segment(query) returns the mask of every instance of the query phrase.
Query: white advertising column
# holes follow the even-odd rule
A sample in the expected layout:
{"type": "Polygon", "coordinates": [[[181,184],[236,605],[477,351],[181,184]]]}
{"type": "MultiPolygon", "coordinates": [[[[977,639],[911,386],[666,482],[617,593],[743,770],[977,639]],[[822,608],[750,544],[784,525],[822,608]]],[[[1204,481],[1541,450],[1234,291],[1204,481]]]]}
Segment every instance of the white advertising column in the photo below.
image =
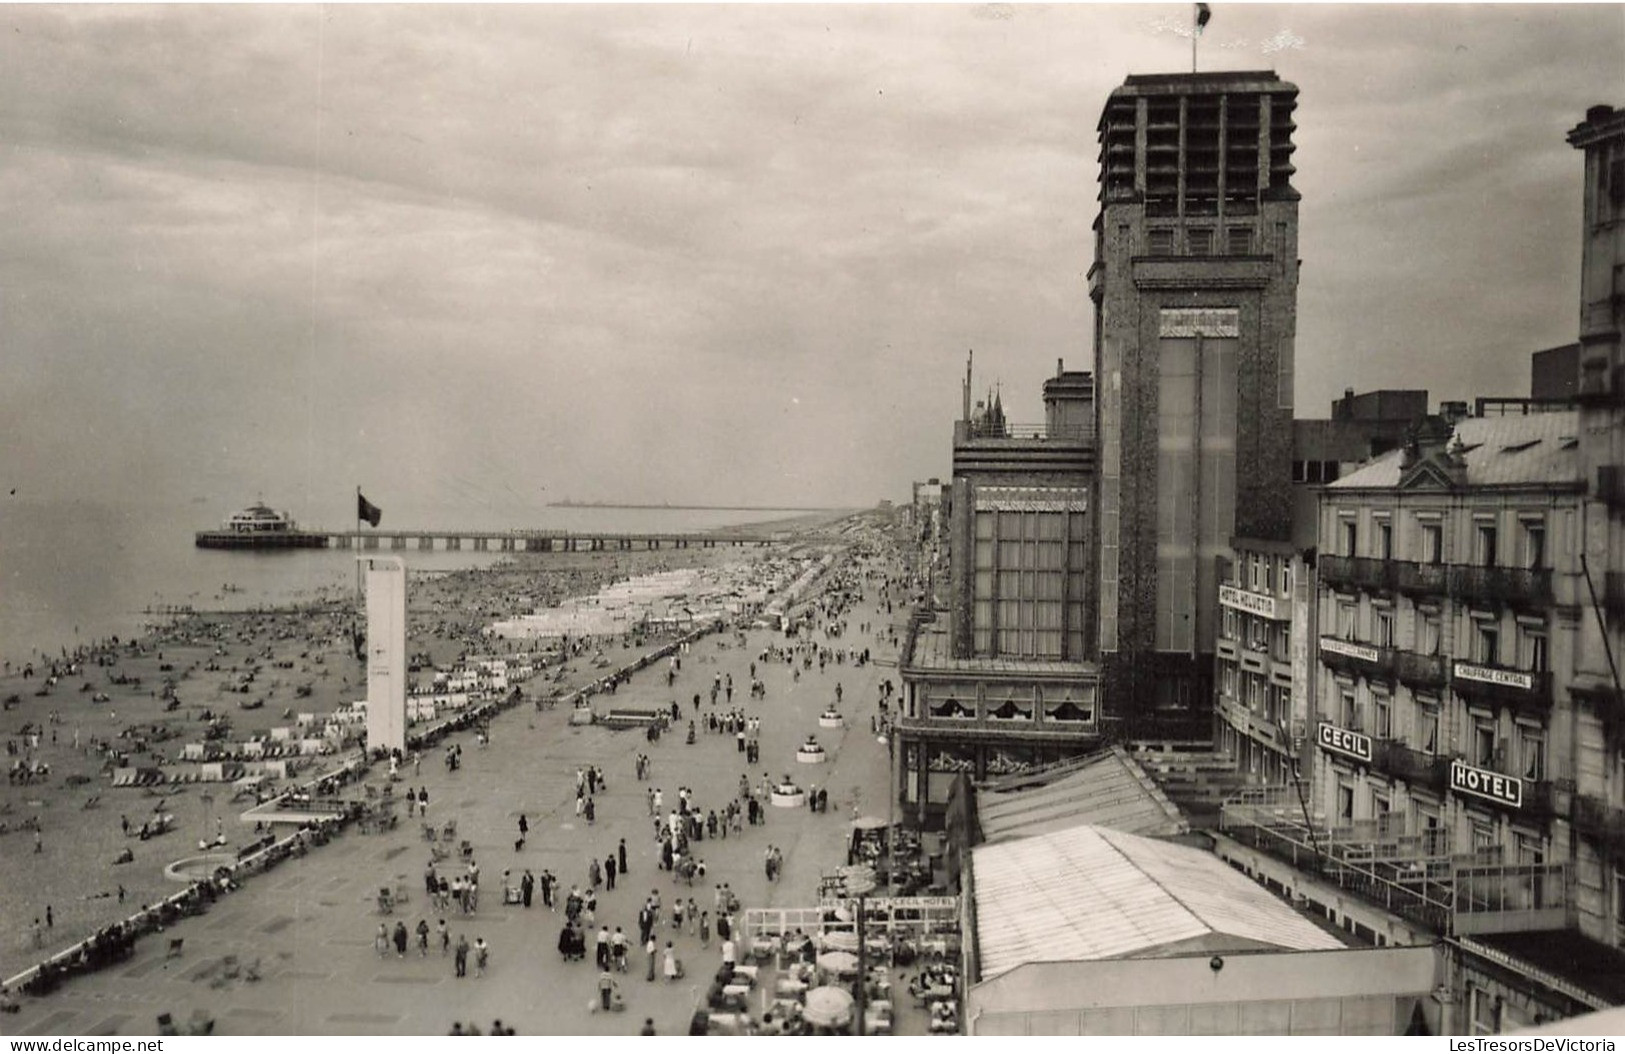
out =
{"type": "Polygon", "coordinates": [[[406,750],[406,568],[400,557],[363,557],[358,560],[365,568],[367,624],[366,666],[367,672],[367,740],[369,750],[406,750]]]}

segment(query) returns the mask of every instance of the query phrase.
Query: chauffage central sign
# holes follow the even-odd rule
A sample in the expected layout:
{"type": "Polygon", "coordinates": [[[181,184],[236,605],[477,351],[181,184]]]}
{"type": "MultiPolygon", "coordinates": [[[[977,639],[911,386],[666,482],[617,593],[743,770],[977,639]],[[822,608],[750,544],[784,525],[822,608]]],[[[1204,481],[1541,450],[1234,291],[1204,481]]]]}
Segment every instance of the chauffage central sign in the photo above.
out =
{"type": "Polygon", "coordinates": [[[1369,763],[1372,759],[1372,741],[1370,737],[1358,732],[1347,730],[1325,722],[1318,723],[1317,738],[1319,744],[1323,749],[1349,757],[1359,761],[1369,763]]]}

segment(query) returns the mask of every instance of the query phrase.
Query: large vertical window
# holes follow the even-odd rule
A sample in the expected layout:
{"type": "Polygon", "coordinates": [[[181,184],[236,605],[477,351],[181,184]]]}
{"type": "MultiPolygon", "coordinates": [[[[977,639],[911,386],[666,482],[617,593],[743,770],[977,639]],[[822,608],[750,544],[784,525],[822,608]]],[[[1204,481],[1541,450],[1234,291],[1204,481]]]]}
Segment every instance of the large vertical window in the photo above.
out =
{"type": "Polygon", "coordinates": [[[990,653],[992,645],[993,609],[994,537],[995,513],[978,511],[975,516],[973,607],[973,649],[976,654],[983,655],[990,653]]]}
{"type": "Polygon", "coordinates": [[[1519,738],[1519,768],[1517,774],[1526,780],[1538,782],[1545,778],[1545,733],[1540,727],[1519,724],[1518,728],[1519,738]]]}
{"type": "Polygon", "coordinates": [[[1418,562],[1435,565],[1442,563],[1443,557],[1443,536],[1442,523],[1434,521],[1425,521],[1419,524],[1419,544],[1418,562]]]}
{"type": "Polygon", "coordinates": [[[1441,643],[1441,623],[1437,613],[1419,612],[1417,618],[1416,651],[1423,656],[1436,656],[1440,653],[1441,643]]]}
{"type": "Polygon", "coordinates": [[[976,655],[1050,659],[1079,658],[1083,653],[1084,602],[1086,597],[1087,540],[1084,493],[1070,489],[989,488],[977,490],[972,626],[973,648],[976,655]]]}
{"type": "Polygon", "coordinates": [[[1500,646],[1500,638],[1499,627],[1496,622],[1488,620],[1475,620],[1473,624],[1474,635],[1472,656],[1474,661],[1487,665],[1495,665],[1499,662],[1500,646]]]}
{"type": "Polygon", "coordinates": [[[1437,706],[1418,699],[1416,706],[1415,718],[1416,724],[1416,749],[1427,755],[1434,755],[1438,754],[1440,722],[1439,710],[1437,706]]]}
{"type": "Polygon", "coordinates": [[[1475,523],[1475,562],[1480,566],[1493,567],[1498,565],[1498,529],[1493,521],[1480,520],[1475,523]]]}
{"type": "Polygon", "coordinates": [[[1159,314],[1157,418],[1157,588],[1155,646],[1158,650],[1211,650],[1215,639],[1218,581],[1217,563],[1199,556],[1226,552],[1235,527],[1236,423],[1240,310],[1232,308],[1169,308],[1159,314]]]}
{"type": "Polygon", "coordinates": [[[1546,530],[1544,520],[1528,518],[1520,521],[1522,532],[1522,563],[1524,567],[1537,570],[1546,567],[1546,530]]]}

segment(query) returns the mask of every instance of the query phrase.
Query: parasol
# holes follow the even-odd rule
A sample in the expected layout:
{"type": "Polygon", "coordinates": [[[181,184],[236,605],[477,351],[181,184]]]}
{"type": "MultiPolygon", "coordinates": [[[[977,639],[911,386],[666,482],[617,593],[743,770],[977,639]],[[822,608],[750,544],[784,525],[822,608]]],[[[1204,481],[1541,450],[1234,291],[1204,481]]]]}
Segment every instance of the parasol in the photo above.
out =
{"type": "Polygon", "coordinates": [[[850,931],[826,932],[822,937],[822,944],[827,949],[844,952],[855,952],[858,946],[858,942],[856,934],[850,931]]]}
{"type": "Polygon", "coordinates": [[[850,951],[838,950],[825,952],[817,957],[816,963],[818,967],[827,973],[838,976],[855,975],[858,969],[859,963],[858,957],[850,951]]]}
{"type": "Polygon", "coordinates": [[[811,989],[806,994],[802,1017],[815,1026],[827,1028],[841,1028],[849,1024],[852,1016],[853,996],[844,989],[831,986],[823,986],[811,989]]]}
{"type": "Polygon", "coordinates": [[[865,816],[853,821],[852,828],[862,831],[880,830],[891,826],[886,820],[873,816],[865,816]]]}

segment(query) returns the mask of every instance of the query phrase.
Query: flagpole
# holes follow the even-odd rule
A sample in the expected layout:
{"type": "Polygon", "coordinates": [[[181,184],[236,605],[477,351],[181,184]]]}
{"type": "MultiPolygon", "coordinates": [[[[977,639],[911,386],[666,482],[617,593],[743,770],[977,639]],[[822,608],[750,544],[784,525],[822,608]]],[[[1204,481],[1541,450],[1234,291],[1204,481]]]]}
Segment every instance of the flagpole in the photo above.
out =
{"type": "MultiPolygon", "coordinates": [[[[355,506],[356,514],[357,548],[360,544],[359,535],[361,527],[361,490],[357,485],[355,506]]],[[[356,567],[357,594],[358,612],[362,597],[362,583],[360,562],[357,558],[356,567]]]]}

